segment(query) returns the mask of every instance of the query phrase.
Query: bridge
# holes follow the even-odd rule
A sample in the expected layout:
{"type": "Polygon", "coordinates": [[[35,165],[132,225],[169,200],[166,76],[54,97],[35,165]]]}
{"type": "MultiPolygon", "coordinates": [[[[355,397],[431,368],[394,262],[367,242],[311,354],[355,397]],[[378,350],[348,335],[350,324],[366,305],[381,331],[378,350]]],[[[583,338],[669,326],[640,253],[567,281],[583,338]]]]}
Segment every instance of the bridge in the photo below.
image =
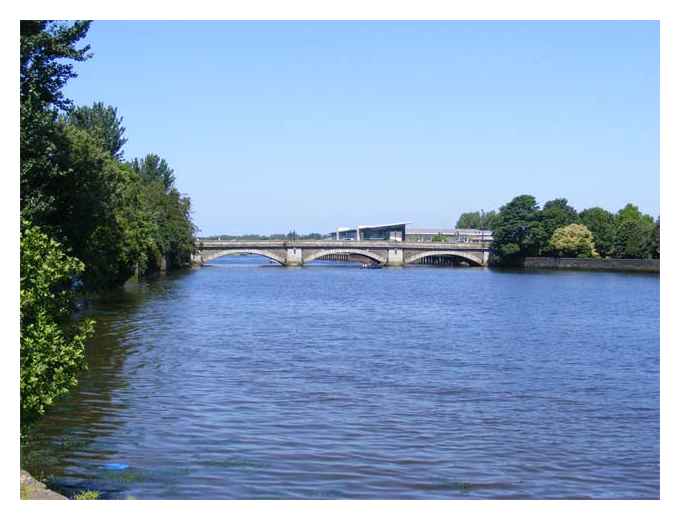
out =
{"type": "Polygon", "coordinates": [[[286,241],[262,240],[251,241],[229,240],[197,240],[194,261],[201,264],[225,255],[251,254],[265,257],[284,266],[300,266],[316,260],[346,255],[350,258],[359,258],[366,262],[386,266],[403,266],[416,263],[434,257],[447,257],[460,260],[476,266],[486,266],[489,258],[489,243],[454,243],[363,240],[318,240],[286,241]]]}

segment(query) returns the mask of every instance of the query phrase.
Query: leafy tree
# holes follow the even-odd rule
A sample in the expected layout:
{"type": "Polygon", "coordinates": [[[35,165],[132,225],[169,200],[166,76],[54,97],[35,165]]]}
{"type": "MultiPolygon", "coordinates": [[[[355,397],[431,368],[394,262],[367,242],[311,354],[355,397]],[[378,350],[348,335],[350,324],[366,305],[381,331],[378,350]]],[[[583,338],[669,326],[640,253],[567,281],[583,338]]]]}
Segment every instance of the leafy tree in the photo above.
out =
{"type": "Polygon", "coordinates": [[[653,253],[649,248],[650,238],[655,232],[655,223],[652,217],[641,213],[636,205],[629,203],[617,213],[614,234],[613,252],[615,257],[622,258],[649,258],[653,257],[653,253]]]}
{"type": "Polygon", "coordinates": [[[125,129],[122,125],[122,117],[118,118],[117,109],[111,106],[106,106],[101,102],[96,102],[91,107],[87,106],[81,106],[68,113],[67,122],[76,127],[87,130],[91,134],[101,141],[102,147],[110,152],[113,157],[117,159],[122,159],[122,148],[127,141],[124,137],[125,129]]]}
{"type": "Polygon", "coordinates": [[[65,254],[62,246],[26,220],[22,220],[20,243],[21,261],[20,317],[21,323],[20,354],[20,385],[22,421],[29,421],[44,413],[46,407],[76,384],[76,375],[85,366],[84,349],[85,342],[93,334],[93,321],[87,320],[77,323],[70,318],[74,309],[74,294],[71,287],[75,276],[82,272],[84,267],[80,261],[65,254]]]}
{"type": "Polygon", "coordinates": [[[459,218],[455,227],[459,229],[478,229],[481,225],[481,219],[480,212],[476,211],[472,212],[462,213],[459,218]]]}
{"type": "Polygon", "coordinates": [[[553,234],[549,242],[549,250],[558,256],[582,258],[589,258],[597,255],[595,248],[592,234],[588,228],[580,224],[571,224],[556,229],[553,234]]]}
{"type": "Polygon", "coordinates": [[[76,77],[72,64],[66,64],[60,61],[64,59],[83,61],[91,57],[89,45],[78,49],[75,44],[86,35],[90,25],[89,21],[77,21],[70,25],[47,20],[21,20],[20,25],[20,96],[22,105],[26,104],[34,110],[41,111],[65,109],[70,108],[70,101],[63,96],[62,88],[69,79],[76,77]]]}
{"type": "MultiPolygon", "coordinates": [[[[567,199],[563,198],[558,198],[545,203],[540,213],[540,219],[546,241],[552,236],[556,229],[576,222],[579,217],[575,209],[569,205],[567,199]]],[[[540,245],[543,250],[547,244],[540,245]]]]}
{"type": "Polygon", "coordinates": [[[67,124],[65,128],[66,139],[58,153],[58,162],[68,166],[59,180],[60,196],[54,198],[41,220],[51,235],[63,243],[77,257],[85,263],[85,270],[82,277],[88,289],[108,288],[120,285],[133,275],[137,263],[144,258],[149,239],[141,234],[152,230],[151,219],[138,196],[130,191],[142,188],[138,176],[130,169],[124,167],[112,157],[109,151],[103,148],[100,140],[85,130],[67,124]]]}
{"type": "Polygon", "coordinates": [[[649,235],[647,240],[646,247],[648,254],[651,258],[657,259],[660,258],[660,218],[657,218],[654,229],[654,232],[649,235]]]}
{"type": "Polygon", "coordinates": [[[134,159],[131,164],[134,171],[138,173],[143,180],[149,183],[158,182],[162,184],[165,191],[168,192],[174,185],[175,178],[174,172],[168,165],[166,161],[155,154],[148,154],[142,159],[134,159]]]}
{"type": "Polygon", "coordinates": [[[501,207],[494,228],[494,240],[492,246],[495,255],[501,263],[510,263],[524,257],[537,255],[540,247],[544,240],[544,232],[540,220],[541,215],[535,198],[530,195],[519,195],[505,205],[501,207]]]}
{"type": "Polygon", "coordinates": [[[167,259],[170,268],[189,265],[194,246],[194,237],[196,229],[191,220],[191,202],[189,198],[181,195],[174,186],[174,176],[164,159],[149,161],[160,166],[144,171],[141,166],[145,161],[134,160],[130,165],[132,170],[137,173],[143,185],[143,204],[149,213],[154,230],[153,237],[153,245],[150,249],[148,255],[150,262],[144,270],[156,270],[160,268],[162,259],[167,259]]]}
{"type": "Polygon", "coordinates": [[[592,233],[597,253],[602,257],[610,256],[613,252],[613,247],[615,227],[615,216],[605,209],[598,207],[593,207],[580,212],[578,221],[589,229],[592,233]]]}
{"type": "Polygon", "coordinates": [[[69,79],[76,76],[71,63],[64,63],[65,60],[83,61],[89,58],[89,46],[78,48],[77,44],[87,33],[89,22],[78,21],[69,25],[50,21],[37,21],[25,20],[20,22],[20,166],[21,211],[23,216],[38,217],[49,208],[53,200],[62,194],[58,181],[63,172],[64,165],[55,162],[56,153],[63,147],[64,139],[63,125],[57,122],[59,110],[67,110],[72,104],[63,96],[62,88],[69,79]]]}
{"type": "Polygon", "coordinates": [[[441,234],[438,234],[432,237],[432,242],[448,242],[448,241],[447,237],[441,234]]]}
{"type": "Polygon", "coordinates": [[[486,212],[482,211],[469,212],[461,214],[456,225],[456,228],[461,229],[478,229],[487,230],[492,229],[497,216],[495,211],[486,212]]]}

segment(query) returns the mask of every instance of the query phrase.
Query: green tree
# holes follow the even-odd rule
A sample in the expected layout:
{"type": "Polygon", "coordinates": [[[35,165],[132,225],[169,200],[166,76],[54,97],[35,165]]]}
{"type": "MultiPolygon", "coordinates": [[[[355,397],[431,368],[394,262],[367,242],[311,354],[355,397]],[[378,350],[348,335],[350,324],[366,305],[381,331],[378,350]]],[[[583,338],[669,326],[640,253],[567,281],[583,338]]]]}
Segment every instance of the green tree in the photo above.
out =
{"type": "Polygon", "coordinates": [[[497,215],[495,211],[486,212],[481,211],[462,213],[457,222],[456,228],[461,229],[479,229],[486,230],[493,229],[493,226],[497,218],[497,215]]]}
{"type": "Polygon", "coordinates": [[[597,255],[592,234],[588,228],[580,224],[570,224],[555,230],[549,242],[548,248],[554,254],[558,256],[582,258],[589,258],[597,255]]]}
{"type": "Polygon", "coordinates": [[[170,191],[174,185],[175,179],[174,172],[169,166],[167,162],[156,154],[148,154],[142,159],[134,159],[131,164],[134,171],[138,173],[143,180],[149,183],[160,182],[166,192],[170,191]]]}
{"type": "Polygon", "coordinates": [[[592,233],[597,253],[602,257],[610,256],[613,252],[613,248],[615,228],[615,216],[605,209],[598,207],[594,207],[580,211],[578,222],[587,227],[592,233]]]}
{"type": "Polygon", "coordinates": [[[51,203],[63,193],[59,184],[59,178],[64,173],[63,165],[55,161],[57,153],[63,146],[65,138],[62,124],[57,121],[59,111],[69,109],[72,103],[63,96],[62,89],[68,80],[76,76],[72,64],[64,61],[84,61],[90,57],[89,46],[78,48],[77,43],[87,34],[89,22],[78,21],[71,24],[42,21],[25,20],[20,22],[20,204],[22,215],[38,219],[44,212],[49,210],[51,203]]]}
{"type": "Polygon", "coordinates": [[[641,213],[638,207],[631,203],[629,203],[617,213],[614,230],[613,255],[619,258],[649,258],[653,257],[653,253],[649,248],[650,238],[655,234],[655,224],[654,220],[651,216],[641,213]]]}
{"type": "Polygon", "coordinates": [[[432,242],[448,242],[448,238],[445,235],[439,234],[432,236],[432,242]]]}
{"type": "Polygon", "coordinates": [[[481,225],[481,217],[479,211],[475,211],[461,214],[457,222],[455,227],[459,229],[479,229],[481,225]]]}
{"type": "Polygon", "coordinates": [[[84,268],[82,262],[65,254],[62,246],[26,220],[22,220],[20,241],[21,261],[20,320],[21,335],[20,342],[20,386],[22,423],[29,422],[44,413],[46,407],[76,384],[78,372],[85,367],[84,348],[85,342],[93,334],[93,323],[90,319],[75,323],[71,318],[74,307],[74,293],[71,287],[74,279],[84,268]]]}
{"type": "Polygon", "coordinates": [[[656,259],[660,258],[660,218],[657,218],[654,228],[654,231],[648,237],[646,245],[647,252],[649,257],[656,259]]]}
{"type": "Polygon", "coordinates": [[[545,241],[544,234],[540,219],[541,215],[535,198],[530,195],[519,195],[505,205],[501,207],[494,227],[494,240],[492,246],[495,255],[500,263],[511,263],[523,257],[537,255],[541,244],[545,241]]]}
{"type": "Polygon", "coordinates": [[[559,198],[553,200],[547,201],[544,205],[540,213],[540,219],[546,241],[545,243],[541,244],[541,254],[547,246],[547,242],[552,236],[556,229],[577,222],[578,215],[575,209],[569,205],[567,199],[563,198],[559,198]]]}
{"type": "Polygon", "coordinates": [[[141,199],[132,192],[135,188],[140,189],[142,184],[137,175],[114,159],[97,138],[85,130],[68,125],[64,128],[66,139],[58,153],[58,161],[67,167],[59,179],[60,195],[52,200],[48,211],[44,212],[40,222],[50,234],[64,244],[74,255],[85,263],[85,270],[82,277],[88,290],[114,287],[122,284],[132,275],[139,260],[143,258],[149,241],[140,234],[152,231],[151,218],[141,199]]]}
{"type": "Polygon", "coordinates": [[[103,148],[109,151],[113,157],[120,160],[122,157],[122,148],[127,141],[124,137],[125,129],[122,125],[122,117],[118,117],[116,108],[111,106],[106,106],[101,102],[97,102],[90,106],[80,106],[69,112],[67,119],[68,123],[76,127],[86,130],[92,135],[99,139],[103,148]]]}
{"type": "Polygon", "coordinates": [[[191,202],[189,198],[181,195],[174,185],[174,173],[165,160],[153,154],[149,154],[142,160],[136,159],[129,164],[131,168],[139,177],[143,184],[143,203],[150,216],[154,231],[153,240],[154,246],[150,249],[148,257],[152,261],[147,265],[147,270],[156,270],[160,268],[162,259],[166,259],[171,268],[189,265],[194,246],[194,238],[196,229],[191,220],[191,202]]]}

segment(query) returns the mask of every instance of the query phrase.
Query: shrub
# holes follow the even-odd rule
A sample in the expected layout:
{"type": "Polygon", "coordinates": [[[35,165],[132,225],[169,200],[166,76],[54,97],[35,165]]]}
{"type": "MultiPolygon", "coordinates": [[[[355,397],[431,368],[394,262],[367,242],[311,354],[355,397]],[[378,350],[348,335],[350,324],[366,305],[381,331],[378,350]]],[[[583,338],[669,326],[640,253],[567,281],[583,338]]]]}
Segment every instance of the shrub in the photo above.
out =
{"type": "Polygon", "coordinates": [[[552,252],[558,256],[585,258],[597,256],[594,245],[593,236],[586,226],[579,224],[572,224],[555,229],[553,234],[549,242],[549,247],[552,252]]]}
{"type": "Polygon", "coordinates": [[[63,250],[62,246],[24,219],[22,223],[20,248],[21,254],[20,317],[21,321],[20,356],[20,385],[22,422],[43,414],[47,406],[77,383],[76,374],[85,367],[84,344],[93,332],[93,320],[73,321],[72,316],[74,309],[74,277],[83,271],[84,266],[78,259],[68,256],[63,250]]]}

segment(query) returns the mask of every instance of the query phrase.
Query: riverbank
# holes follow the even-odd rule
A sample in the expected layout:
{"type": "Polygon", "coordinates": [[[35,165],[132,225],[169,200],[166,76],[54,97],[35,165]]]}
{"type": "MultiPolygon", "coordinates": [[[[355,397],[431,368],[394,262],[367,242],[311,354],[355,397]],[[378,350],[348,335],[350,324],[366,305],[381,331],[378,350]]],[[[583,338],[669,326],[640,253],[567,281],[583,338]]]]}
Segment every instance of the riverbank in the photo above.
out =
{"type": "Polygon", "coordinates": [[[660,259],[628,259],[598,258],[571,258],[549,257],[528,257],[524,259],[522,266],[527,269],[555,269],[568,270],[601,271],[639,272],[660,273],[660,259]]]}
{"type": "Polygon", "coordinates": [[[45,484],[35,479],[25,470],[20,470],[20,498],[23,500],[67,500],[66,497],[47,488],[45,484]]]}

